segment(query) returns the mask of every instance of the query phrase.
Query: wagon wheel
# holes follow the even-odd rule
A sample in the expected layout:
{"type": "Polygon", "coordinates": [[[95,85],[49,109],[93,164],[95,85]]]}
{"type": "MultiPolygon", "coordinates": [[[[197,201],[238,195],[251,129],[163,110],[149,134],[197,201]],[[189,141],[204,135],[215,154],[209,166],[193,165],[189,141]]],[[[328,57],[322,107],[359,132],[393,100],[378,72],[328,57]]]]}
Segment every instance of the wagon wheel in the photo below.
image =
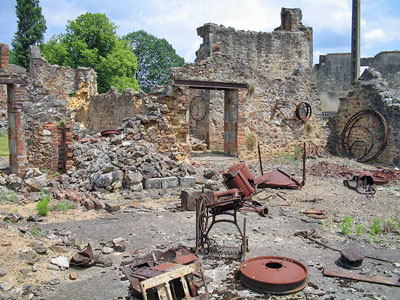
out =
{"type": "Polygon", "coordinates": [[[202,195],[200,196],[199,213],[199,222],[198,227],[200,231],[202,240],[207,231],[208,225],[209,213],[207,207],[208,202],[209,204],[209,199],[206,195],[202,195]]]}

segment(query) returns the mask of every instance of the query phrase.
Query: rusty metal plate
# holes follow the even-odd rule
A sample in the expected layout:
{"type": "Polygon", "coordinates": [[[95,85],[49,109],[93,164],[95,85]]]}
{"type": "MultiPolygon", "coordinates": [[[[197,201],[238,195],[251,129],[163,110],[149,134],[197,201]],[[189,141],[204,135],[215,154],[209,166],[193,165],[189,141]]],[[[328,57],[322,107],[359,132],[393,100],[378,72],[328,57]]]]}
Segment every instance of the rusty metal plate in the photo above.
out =
{"type": "Polygon", "coordinates": [[[240,281],[247,287],[258,292],[273,294],[288,294],[297,292],[303,289],[307,285],[308,269],[303,263],[291,258],[276,256],[261,256],[245,260],[240,266],[240,281]]]}

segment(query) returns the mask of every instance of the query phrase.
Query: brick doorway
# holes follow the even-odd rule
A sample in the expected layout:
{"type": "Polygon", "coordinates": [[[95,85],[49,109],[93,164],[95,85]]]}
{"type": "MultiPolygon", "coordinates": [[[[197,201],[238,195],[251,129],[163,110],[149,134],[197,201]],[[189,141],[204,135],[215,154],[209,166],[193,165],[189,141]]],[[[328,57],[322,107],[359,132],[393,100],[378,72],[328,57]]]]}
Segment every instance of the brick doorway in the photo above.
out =
{"type": "Polygon", "coordinates": [[[243,100],[247,96],[248,84],[203,81],[175,80],[175,85],[186,86],[191,89],[201,90],[193,94],[188,108],[188,121],[191,125],[195,123],[196,127],[195,135],[200,138],[205,140],[210,150],[223,150],[225,155],[234,156],[239,156],[240,145],[244,140],[244,131],[240,129],[242,121],[240,110],[243,100]],[[220,106],[223,102],[223,112],[219,117],[224,120],[216,120],[221,123],[220,127],[220,131],[214,129],[211,123],[213,120],[210,116],[210,99],[214,94],[221,98],[220,106]],[[192,101],[196,101],[195,97],[200,97],[204,100],[200,100],[195,113],[191,111],[192,101]],[[213,148],[220,143],[219,149],[213,148]],[[193,122],[192,117],[199,119],[193,122]],[[218,135],[224,136],[219,139],[218,135]]]}

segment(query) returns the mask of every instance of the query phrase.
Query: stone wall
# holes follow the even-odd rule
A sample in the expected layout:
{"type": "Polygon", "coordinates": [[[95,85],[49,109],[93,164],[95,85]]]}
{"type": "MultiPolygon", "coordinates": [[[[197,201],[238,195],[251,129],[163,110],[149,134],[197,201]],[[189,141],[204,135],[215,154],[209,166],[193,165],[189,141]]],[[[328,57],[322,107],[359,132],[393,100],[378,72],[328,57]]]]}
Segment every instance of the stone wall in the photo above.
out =
{"type": "MultiPolygon", "coordinates": [[[[337,111],[339,106],[339,98],[346,97],[351,88],[351,53],[335,53],[333,54],[321,55],[319,59],[319,63],[314,66],[314,72],[317,84],[318,92],[321,102],[321,108],[323,112],[330,112],[337,111]]],[[[400,51],[393,51],[389,52],[382,52],[373,57],[365,58],[361,58],[361,66],[370,66],[377,70],[383,77],[387,81],[392,93],[398,97],[400,96],[400,51]]]]}
{"type": "MultiPolygon", "coordinates": [[[[400,100],[393,95],[386,80],[375,70],[370,68],[365,70],[361,77],[361,81],[350,91],[347,98],[342,98],[339,107],[338,113],[333,123],[332,130],[335,137],[331,139],[339,144],[340,150],[340,137],[344,127],[348,120],[356,113],[363,110],[370,109],[376,110],[383,115],[387,122],[389,131],[387,146],[383,152],[374,162],[377,162],[386,164],[400,166],[400,100]]],[[[373,146],[371,154],[377,151],[383,139],[383,129],[379,120],[373,117],[368,117],[357,123],[357,127],[353,131],[348,144],[353,144],[356,140],[361,141],[354,144],[354,153],[358,155],[363,154],[365,150],[364,141],[367,147],[373,146]],[[371,134],[373,139],[372,143],[371,134]]]]}
{"type": "MultiPolygon", "coordinates": [[[[240,157],[256,157],[256,148],[253,143],[249,143],[255,135],[261,146],[264,155],[274,156],[286,153],[293,153],[295,146],[305,140],[310,140],[319,145],[325,144],[326,139],[320,116],[320,109],[312,74],[312,29],[301,25],[301,11],[297,9],[284,9],[282,11],[282,25],[272,32],[261,32],[241,31],[212,24],[206,24],[197,30],[198,34],[204,39],[197,53],[195,63],[172,69],[171,76],[173,80],[190,80],[235,83],[247,83],[251,88],[245,93],[241,93],[237,105],[237,137],[236,141],[240,157]],[[270,117],[276,101],[288,120],[293,118],[296,105],[300,102],[307,102],[311,104],[313,109],[313,116],[306,126],[305,122],[292,120],[286,121],[279,113],[270,121],[270,117]]],[[[214,139],[213,134],[221,136],[221,130],[211,130],[214,112],[217,120],[221,117],[220,107],[226,106],[226,92],[224,97],[220,94],[217,101],[210,96],[216,104],[213,109],[209,98],[209,140],[214,139]]],[[[227,128],[225,128],[225,143],[229,136],[227,128]]],[[[225,109],[225,119],[228,117],[225,109]]],[[[192,97],[191,92],[187,94],[192,97]]]]}
{"type": "Polygon", "coordinates": [[[29,74],[32,80],[32,84],[36,86],[47,90],[49,94],[57,95],[60,99],[75,95],[82,83],[87,83],[88,91],[90,95],[97,95],[97,77],[96,72],[92,69],[83,67],[79,67],[75,69],[72,68],[49,64],[42,56],[38,47],[32,45],[31,50],[31,54],[29,74]]]}
{"type": "Polygon", "coordinates": [[[85,127],[98,132],[111,129],[115,129],[122,125],[124,119],[135,116],[140,113],[143,94],[135,92],[131,89],[127,89],[121,93],[115,87],[111,87],[106,93],[93,96],[88,100],[86,92],[83,97],[79,93],[77,98],[81,97],[81,106],[76,108],[75,121],[82,123],[85,127]]]}

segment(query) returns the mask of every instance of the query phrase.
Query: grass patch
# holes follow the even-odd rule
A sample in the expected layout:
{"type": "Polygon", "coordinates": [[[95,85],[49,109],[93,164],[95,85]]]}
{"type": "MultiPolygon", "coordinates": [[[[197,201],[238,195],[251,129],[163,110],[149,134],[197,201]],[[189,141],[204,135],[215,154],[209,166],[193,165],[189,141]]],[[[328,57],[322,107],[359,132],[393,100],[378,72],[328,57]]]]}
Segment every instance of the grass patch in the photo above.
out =
{"type": "Polygon", "coordinates": [[[9,156],[10,152],[9,150],[8,135],[6,131],[1,131],[0,134],[0,156],[7,157],[5,156],[9,156]]]}
{"type": "Polygon", "coordinates": [[[344,235],[349,235],[351,231],[351,229],[353,225],[353,219],[348,215],[347,215],[341,220],[340,224],[342,228],[341,233],[344,235]]]}
{"type": "Polygon", "coordinates": [[[42,189],[41,194],[41,200],[37,203],[36,208],[37,211],[39,215],[43,216],[47,216],[50,210],[49,205],[50,199],[50,195],[46,194],[42,189]]]}
{"type": "Polygon", "coordinates": [[[64,212],[69,210],[73,208],[74,208],[73,204],[68,201],[60,201],[62,202],[57,202],[57,203],[51,206],[51,210],[54,211],[60,211],[64,212]]]}
{"type": "Polygon", "coordinates": [[[4,192],[0,194],[0,201],[15,202],[17,198],[17,192],[16,192],[12,190],[8,190],[7,192],[4,192]]]}

